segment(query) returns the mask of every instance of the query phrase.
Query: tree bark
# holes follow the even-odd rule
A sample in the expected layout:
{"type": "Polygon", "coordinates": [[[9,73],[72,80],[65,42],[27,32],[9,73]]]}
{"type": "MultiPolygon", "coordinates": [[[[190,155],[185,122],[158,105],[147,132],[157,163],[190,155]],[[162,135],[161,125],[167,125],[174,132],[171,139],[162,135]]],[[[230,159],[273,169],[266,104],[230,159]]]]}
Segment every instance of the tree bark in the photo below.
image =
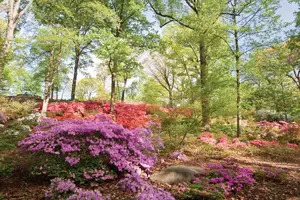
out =
{"type": "Polygon", "coordinates": [[[125,100],[125,95],[127,82],[127,78],[125,78],[124,81],[124,87],[122,91],[122,95],[121,100],[123,103],[125,100]]]}
{"type": "Polygon", "coordinates": [[[113,113],[114,111],[114,102],[115,98],[116,86],[116,73],[115,71],[116,67],[116,63],[114,63],[113,70],[111,72],[111,91],[110,106],[110,113],[113,113]]]}
{"type": "Polygon", "coordinates": [[[75,62],[74,71],[72,84],[71,99],[71,100],[75,100],[76,90],[77,79],[79,66],[80,62],[80,58],[81,54],[80,53],[80,49],[79,45],[76,45],[75,48],[75,62]]]}
{"type": "Polygon", "coordinates": [[[210,124],[210,108],[209,103],[210,105],[209,98],[209,94],[207,82],[208,78],[208,69],[206,57],[206,45],[203,39],[200,42],[200,71],[201,75],[200,79],[201,87],[201,96],[202,116],[202,127],[205,129],[207,129],[210,124]]]}
{"type": "MultiPolygon", "coordinates": [[[[240,121],[240,104],[241,100],[240,89],[240,57],[239,42],[238,31],[234,29],[235,51],[235,59],[236,77],[236,109],[237,107],[236,113],[237,137],[240,137],[241,132],[240,121]]],[[[237,0],[234,0],[233,18],[233,24],[236,28],[237,24],[237,14],[235,9],[237,5],[237,0]]]]}
{"type": "Polygon", "coordinates": [[[42,107],[41,116],[45,117],[46,115],[48,105],[50,97],[51,97],[51,93],[53,81],[53,75],[54,55],[54,47],[51,51],[50,59],[49,63],[49,67],[45,77],[45,83],[44,94],[43,103],[42,107]]]}

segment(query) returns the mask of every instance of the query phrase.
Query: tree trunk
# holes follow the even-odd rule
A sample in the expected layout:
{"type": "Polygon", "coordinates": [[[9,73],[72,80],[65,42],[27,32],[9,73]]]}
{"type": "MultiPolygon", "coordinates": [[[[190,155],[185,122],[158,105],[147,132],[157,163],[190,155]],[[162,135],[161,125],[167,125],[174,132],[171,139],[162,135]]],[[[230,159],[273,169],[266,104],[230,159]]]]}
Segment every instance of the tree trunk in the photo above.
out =
{"type": "Polygon", "coordinates": [[[56,87],[56,100],[58,100],[58,95],[59,91],[58,87],[56,87]]]}
{"type": "Polygon", "coordinates": [[[110,113],[113,113],[114,111],[114,107],[113,103],[114,105],[115,93],[116,82],[115,77],[116,79],[115,75],[115,72],[112,72],[111,75],[111,91],[110,106],[110,113]]]}
{"type": "Polygon", "coordinates": [[[121,100],[123,103],[125,100],[125,95],[127,82],[127,78],[125,78],[124,81],[124,87],[122,91],[122,95],[121,100]]]}
{"type": "Polygon", "coordinates": [[[201,83],[201,96],[202,116],[202,126],[205,130],[206,129],[209,127],[210,123],[210,108],[209,103],[210,105],[209,98],[209,94],[207,82],[208,76],[208,69],[206,57],[206,46],[204,41],[203,38],[200,42],[200,63],[201,83]]]}
{"type": "Polygon", "coordinates": [[[53,81],[53,75],[54,55],[54,47],[51,52],[49,64],[49,67],[45,77],[45,82],[44,95],[42,108],[41,115],[43,117],[47,116],[46,115],[48,105],[51,94],[51,92],[53,81]]]}
{"type": "MultiPolygon", "coordinates": [[[[236,116],[237,122],[236,120],[237,128],[237,137],[240,137],[241,132],[240,121],[240,104],[241,100],[240,89],[240,55],[239,44],[238,31],[234,29],[235,50],[235,56],[236,80],[236,106],[237,110],[236,112],[236,116]]],[[[233,12],[233,24],[236,28],[237,24],[237,14],[235,9],[234,9],[233,12]]],[[[234,0],[234,8],[237,6],[237,0],[234,0]]]]}
{"type": "Polygon", "coordinates": [[[76,90],[77,79],[79,66],[80,62],[80,48],[77,44],[75,47],[75,62],[74,71],[72,84],[71,99],[71,100],[75,100],[76,90]]]}
{"type": "Polygon", "coordinates": [[[172,108],[173,106],[173,96],[171,88],[168,92],[169,94],[169,104],[172,108]]]}

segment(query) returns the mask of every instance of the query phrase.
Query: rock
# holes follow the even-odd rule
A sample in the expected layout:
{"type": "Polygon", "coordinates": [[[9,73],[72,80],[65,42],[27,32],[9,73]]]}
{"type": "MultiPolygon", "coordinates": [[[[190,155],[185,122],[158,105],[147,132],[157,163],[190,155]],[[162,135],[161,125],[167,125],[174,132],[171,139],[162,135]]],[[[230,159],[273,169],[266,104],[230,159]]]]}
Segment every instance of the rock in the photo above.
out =
{"type": "Polygon", "coordinates": [[[170,167],[169,167],[162,171],[154,174],[150,176],[150,179],[153,181],[159,182],[167,184],[176,184],[186,182],[190,182],[194,179],[195,175],[200,173],[204,170],[202,168],[195,166],[179,165],[175,165],[170,167]]]}

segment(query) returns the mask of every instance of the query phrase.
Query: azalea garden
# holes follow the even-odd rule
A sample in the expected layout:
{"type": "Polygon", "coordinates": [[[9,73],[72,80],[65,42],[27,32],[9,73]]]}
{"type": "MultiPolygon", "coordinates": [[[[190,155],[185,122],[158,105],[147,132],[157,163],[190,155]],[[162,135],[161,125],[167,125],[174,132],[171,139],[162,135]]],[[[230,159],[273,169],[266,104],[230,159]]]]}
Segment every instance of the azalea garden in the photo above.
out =
{"type": "Polygon", "coordinates": [[[299,0],[184,0],[0,0],[0,200],[230,200],[295,200],[300,198],[300,32],[299,0]]]}

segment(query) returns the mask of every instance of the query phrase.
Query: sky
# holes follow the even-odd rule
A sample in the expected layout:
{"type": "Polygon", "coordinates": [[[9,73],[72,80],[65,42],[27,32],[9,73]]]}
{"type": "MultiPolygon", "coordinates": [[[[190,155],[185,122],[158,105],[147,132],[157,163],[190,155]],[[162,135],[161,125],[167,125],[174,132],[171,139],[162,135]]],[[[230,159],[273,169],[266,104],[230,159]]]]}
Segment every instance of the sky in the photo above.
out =
{"type": "Polygon", "coordinates": [[[280,14],[282,18],[285,22],[292,22],[296,19],[295,18],[294,12],[296,12],[298,8],[298,5],[294,3],[288,3],[288,1],[286,0],[281,0],[280,3],[281,7],[278,11],[278,14],[280,14]]]}

